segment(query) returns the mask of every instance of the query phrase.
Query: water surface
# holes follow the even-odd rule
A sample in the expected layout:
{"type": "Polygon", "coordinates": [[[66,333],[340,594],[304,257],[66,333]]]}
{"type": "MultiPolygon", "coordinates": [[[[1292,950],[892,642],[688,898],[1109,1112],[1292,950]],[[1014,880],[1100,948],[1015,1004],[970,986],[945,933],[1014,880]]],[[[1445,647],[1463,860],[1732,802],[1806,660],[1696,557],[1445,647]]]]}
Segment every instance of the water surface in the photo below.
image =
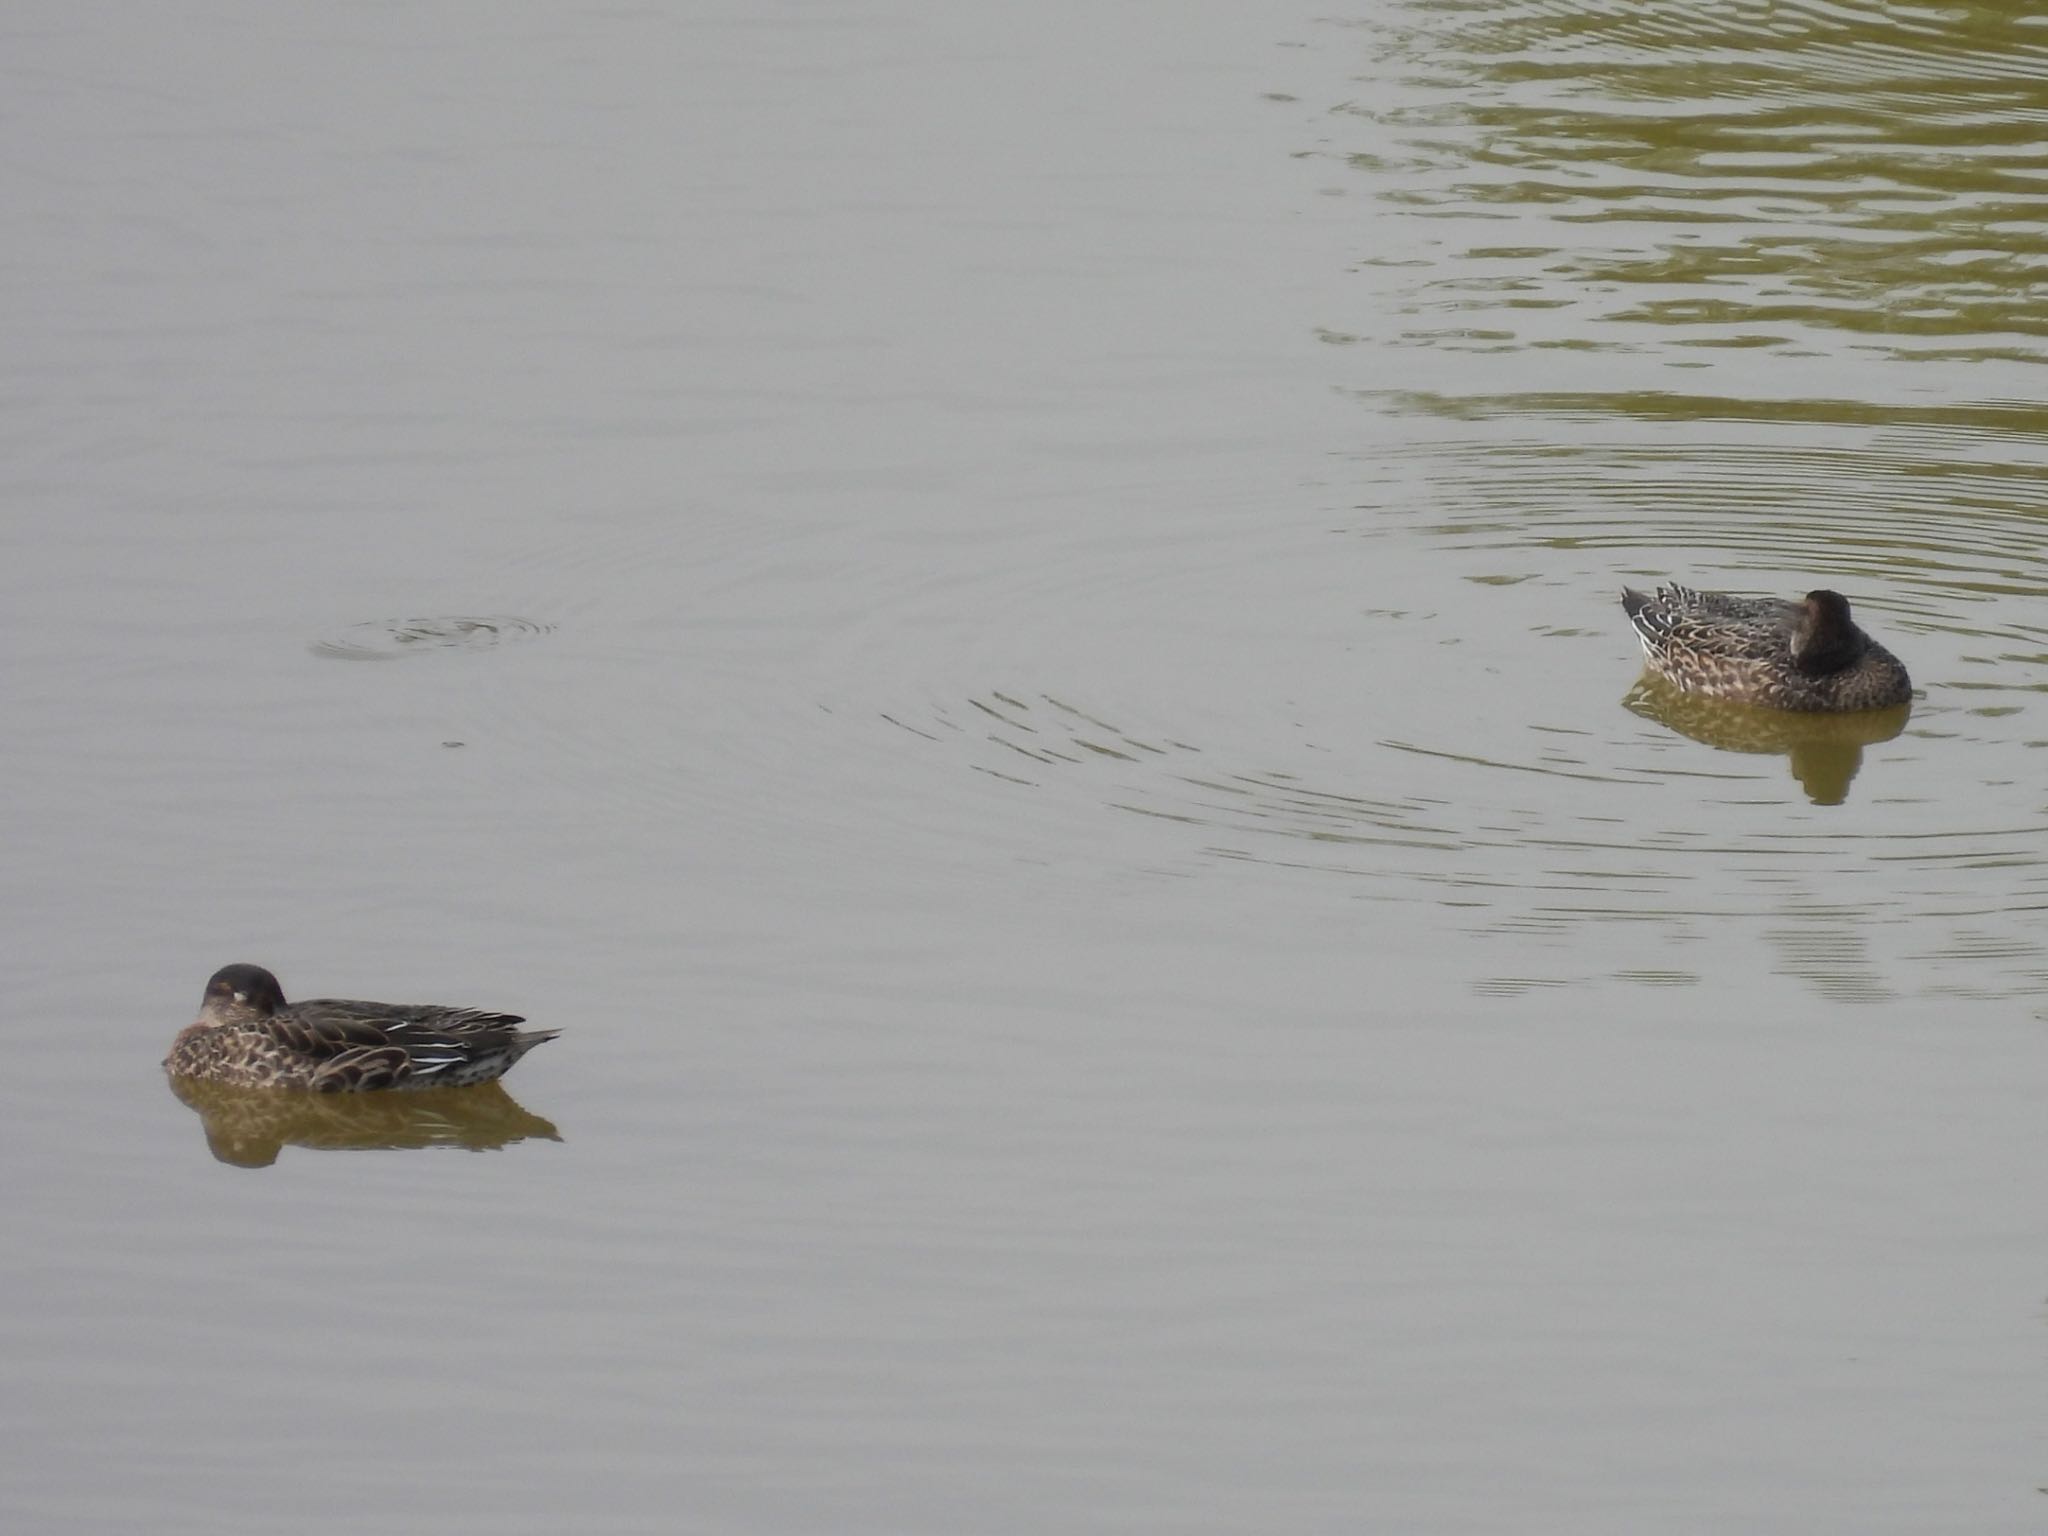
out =
{"type": "Polygon", "coordinates": [[[2046,32],[2006,8],[1400,2],[1327,14],[1145,4],[989,14],[901,1],[860,7],[24,14],[0,59],[13,110],[0,585],[9,823],[0,1507],[10,1530],[250,1531],[2025,1531],[2040,1523],[2047,842],[2038,699],[2048,679],[2041,180],[2046,32]],[[290,991],[505,1007],[564,1033],[488,1099],[282,1111],[170,1092],[155,1064],[218,965],[266,963],[290,991]],[[1617,591],[1662,579],[1780,594],[1837,586],[1921,689],[1905,720],[1734,728],[1645,695],[1617,591]]]}

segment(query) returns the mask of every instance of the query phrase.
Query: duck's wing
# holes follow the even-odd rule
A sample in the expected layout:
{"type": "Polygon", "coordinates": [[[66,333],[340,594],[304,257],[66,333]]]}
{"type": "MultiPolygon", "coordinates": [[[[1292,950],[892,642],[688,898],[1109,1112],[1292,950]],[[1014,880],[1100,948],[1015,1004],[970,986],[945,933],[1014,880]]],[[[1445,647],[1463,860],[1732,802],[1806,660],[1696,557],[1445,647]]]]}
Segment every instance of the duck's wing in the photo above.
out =
{"type": "Polygon", "coordinates": [[[377,1048],[391,1044],[388,1028],[399,1016],[379,1005],[348,1000],[318,999],[291,1004],[275,1011],[261,1026],[288,1048],[304,1056],[326,1059],[357,1048],[377,1048]]]}
{"type": "Polygon", "coordinates": [[[1689,653],[1696,656],[1759,659],[1787,654],[1801,611],[1798,605],[1778,599],[1739,597],[1717,592],[1700,592],[1681,587],[1663,587],[1652,596],[1626,591],[1623,604],[1632,624],[1648,648],[1667,654],[1689,653]]]}
{"type": "Polygon", "coordinates": [[[313,999],[282,1008],[265,1023],[290,1049],[323,1062],[315,1073],[314,1087],[378,1087],[402,1077],[426,1078],[472,1058],[481,1046],[498,1044],[515,1035],[523,1016],[438,1005],[403,1005],[344,999],[313,999]]]}
{"type": "Polygon", "coordinates": [[[528,1039],[516,1027],[525,1020],[520,1016],[466,1008],[422,1007],[408,1010],[405,1017],[386,1024],[386,1036],[405,1051],[411,1080],[437,1081],[451,1069],[510,1051],[514,1059],[525,1048],[522,1042],[528,1039]]]}
{"type": "Polygon", "coordinates": [[[372,1046],[363,1045],[344,1049],[325,1060],[312,1074],[308,1085],[314,1092],[364,1091],[388,1087],[413,1073],[409,1052],[396,1045],[372,1046]]]}
{"type": "Polygon", "coordinates": [[[273,1017],[280,1022],[289,1019],[319,1039],[343,1045],[397,1043],[434,1034],[472,1036],[508,1032],[524,1021],[524,1016],[440,1005],[405,1005],[343,999],[315,999],[288,1005],[273,1017]]]}
{"type": "Polygon", "coordinates": [[[1740,623],[1771,624],[1783,619],[1796,620],[1801,610],[1799,604],[1772,597],[1749,597],[1718,591],[1700,591],[1680,586],[1659,588],[1658,599],[1673,609],[1689,613],[1701,618],[1740,623]]]}

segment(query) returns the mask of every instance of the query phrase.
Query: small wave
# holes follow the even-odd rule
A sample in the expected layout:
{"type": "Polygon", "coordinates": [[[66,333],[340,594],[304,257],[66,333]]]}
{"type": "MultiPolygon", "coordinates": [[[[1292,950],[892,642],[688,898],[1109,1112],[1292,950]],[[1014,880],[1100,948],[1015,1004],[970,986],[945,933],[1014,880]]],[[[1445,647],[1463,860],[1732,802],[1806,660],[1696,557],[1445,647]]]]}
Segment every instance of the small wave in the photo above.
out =
{"type": "Polygon", "coordinates": [[[367,621],[351,625],[312,643],[309,648],[316,655],[332,659],[354,661],[383,661],[455,650],[474,651],[493,649],[505,643],[541,638],[554,632],[551,624],[515,616],[449,616],[367,621]]]}

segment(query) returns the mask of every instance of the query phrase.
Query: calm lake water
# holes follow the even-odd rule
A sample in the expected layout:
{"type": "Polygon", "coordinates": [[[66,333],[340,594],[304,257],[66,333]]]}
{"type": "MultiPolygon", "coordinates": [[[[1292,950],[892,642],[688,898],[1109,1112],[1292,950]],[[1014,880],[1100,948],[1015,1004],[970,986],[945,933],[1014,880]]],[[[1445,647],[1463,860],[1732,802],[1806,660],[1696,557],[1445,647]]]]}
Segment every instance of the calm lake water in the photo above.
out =
{"type": "Polygon", "coordinates": [[[2048,721],[2047,26],[2021,8],[1473,0],[1292,11],[1216,1],[1003,7],[876,5],[22,8],[6,18],[0,603],[7,823],[0,1522],[8,1531],[193,1533],[2034,1532],[2048,1519],[2048,721]],[[291,992],[505,1007],[563,1032],[497,1092],[279,1109],[172,1093],[157,1064],[216,966],[265,963],[291,992]],[[1704,710],[1643,687],[1617,590],[1662,579],[1783,594],[1834,585],[1915,674],[1910,720],[1802,722],[1704,710]]]}

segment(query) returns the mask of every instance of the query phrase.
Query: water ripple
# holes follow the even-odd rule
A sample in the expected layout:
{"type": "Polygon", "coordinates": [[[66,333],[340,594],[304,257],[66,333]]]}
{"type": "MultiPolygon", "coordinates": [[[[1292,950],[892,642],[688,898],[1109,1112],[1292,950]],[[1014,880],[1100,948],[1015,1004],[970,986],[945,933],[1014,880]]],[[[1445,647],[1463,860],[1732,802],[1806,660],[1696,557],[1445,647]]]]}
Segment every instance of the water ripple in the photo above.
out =
{"type": "Polygon", "coordinates": [[[455,651],[482,651],[508,643],[544,637],[554,631],[551,624],[510,615],[486,616],[448,616],[369,621],[350,625],[309,645],[315,656],[350,661],[384,661],[455,651]]]}
{"type": "MultiPolygon", "coordinates": [[[[1823,356],[1843,337],[1881,357],[2048,360],[2048,227],[2037,216],[2048,165],[2048,46],[2021,8],[1971,6],[1934,14],[1919,6],[1764,6],[1656,1],[1623,7],[1552,3],[1411,6],[1392,35],[1402,90],[1375,90],[1337,105],[1330,154],[1367,179],[1372,198],[1397,219],[1375,221],[1373,265],[1418,264],[1420,275],[1392,307],[1384,344],[1498,352],[1549,349],[1661,352],[1678,362],[1681,349],[1750,349],[1823,356]],[[1460,240],[1457,221],[1484,226],[1460,240]]],[[[1373,326],[1331,325],[1328,334],[1353,339],[1373,326]]]]}
{"type": "MultiPolygon", "coordinates": [[[[1119,648],[1064,635],[1006,657],[976,621],[1017,614],[1057,592],[1056,567],[1013,561],[944,619],[918,618],[913,630],[953,634],[942,663],[878,642],[843,684],[857,696],[888,675],[912,685],[871,707],[905,754],[968,770],[958,788],[925,795],[992,840],[1028,806],[1037,843],[1048,840],[1047,806],[1096,807],[1144,827],[1142,867],[1172,879],[1219,872],[1437,916],[1443,926],[1582,955],[1620,946],[1638,960],[1609,974],[1637,985],[1685,985],[1693,966],[1641,963],[1640,944],[1587,944],[1589,929],[1636,924],[1681,947],[1747,932],[1778,967],[1845,1001],[1936,991],[2039,996],[2048,955],[2028,916],[2048,903],[2048,846],[2030,701],[2048,688],[2048,449],[2041,412],[2016,403],[1895,409],[1856,404],[1587,394],[1458,399],[1381,395],[1384,430],[1355,456],[1350,505],[1321,532],[1250,530],[1198,554],[1170,545],[1087,566],[1093,579],[1143,569],[1119,599],[1123,631],[1171,636],[1172,662],[1138,679],[1103,665],[1119,648]],[[1620,585],[1670,577],[1752,592],[1837,584],[1912,667],[1923,694],[1910,714],[1805,720],[1674,698],[1634,683],[1639,659],[1615,598],[1620,585]],[[1237,670],[1229,641],[1189,629],[1186,613],[1284,613],[1291,629],[1257,638],[1258,675],[1237,670]]],[[[1567,969],[1474,979],[1496,993],[1586,978],[1567,969]]],[[[1110,861],[1131,839],[1107,837],[1082,858],[1110,861]]]]}

